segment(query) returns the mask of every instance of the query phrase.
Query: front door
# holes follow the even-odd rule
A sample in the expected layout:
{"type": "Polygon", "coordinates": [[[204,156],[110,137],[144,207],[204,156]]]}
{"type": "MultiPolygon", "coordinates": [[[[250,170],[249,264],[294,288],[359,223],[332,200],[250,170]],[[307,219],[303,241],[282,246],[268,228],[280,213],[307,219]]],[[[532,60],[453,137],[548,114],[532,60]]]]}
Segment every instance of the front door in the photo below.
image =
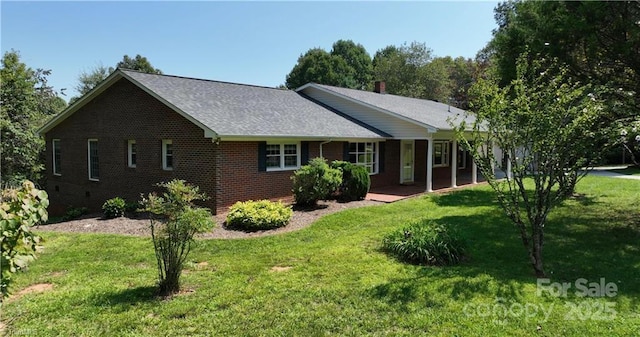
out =
{"type": "Polygon", "coordinates": [[[402,140],[401,145],[401,184],[409,184],[414,182],[414,148],[415,140],[402,140]]]}

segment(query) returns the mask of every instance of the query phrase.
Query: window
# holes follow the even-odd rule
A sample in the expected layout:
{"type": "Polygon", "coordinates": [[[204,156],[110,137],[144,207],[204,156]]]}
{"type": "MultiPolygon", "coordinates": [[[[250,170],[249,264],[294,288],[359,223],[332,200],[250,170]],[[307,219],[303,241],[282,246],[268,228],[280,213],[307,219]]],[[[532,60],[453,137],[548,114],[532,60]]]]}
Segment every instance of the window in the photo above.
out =
{"type": "Polygon", "coordinates": [[[136,167],[137,159],[137,152],[136,141],[134,140],[129,140],[127,145],[128,151],[128,167],[134,168],[136,167]]]}
{"type": "Polygon", "coordinates": [[[174,164],[173,157],[172,140],[163,140],[162,143],[162,161],[163,169],[166,170],[173,170],[174,164]]]}
{"type": "Polygon", "coordinates": [[[300,167],[300,143],[292,143],[290,144],[266,144],[266,167],[268,171],[296,169],[300,167]]]}
{"type": "Polygon", "coordinates": [[[378,143],[374,142],[360,142],[356,143],[349,143],[349,162],[359,165],[364,166],[370,174],[374,174],[378,173],[378,143]]]}
{"type": "Polygon", "coordinates": [[[444,167],[449,166],[449,141],[434,141],[433,146],[434,157],[433,158],[433,167],[444,167]]]}
{"type": "Polygon", "coordinates": [[[458,153],[457,164],[458,169],[466,169],[467,157],[468,152],[466,150],[462,149],[458,149],[458,153]]]}
{"type": "Polygon", "coordinates": [[[88,160],[89,180],[98,181],[99,179],[99,168],[98,145],[98,139],[88,139],[88,160]]]}
{"type": "Polygon", "coordinates": [[[61,175],[61,157],[60,140],[58,139],[53,139],[52,141],[53,155],[53,174],[56,175],[61,175]]]}

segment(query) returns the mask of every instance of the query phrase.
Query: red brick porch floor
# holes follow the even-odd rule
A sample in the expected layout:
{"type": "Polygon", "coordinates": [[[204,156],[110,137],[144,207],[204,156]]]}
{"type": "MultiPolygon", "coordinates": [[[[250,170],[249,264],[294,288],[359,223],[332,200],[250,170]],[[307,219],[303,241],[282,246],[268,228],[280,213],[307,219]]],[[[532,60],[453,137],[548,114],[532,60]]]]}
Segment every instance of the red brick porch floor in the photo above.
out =
{"type": "MultiPolygon", "coordinates": [[[[426,193],[426,184],[421,182],[414,185],[393,185],[371,188],[365,199],[368,200],[384,202],[389,203],[420,195],[426,193]]],[[[450,179],[441,179],[433,181],[433,193],[439,193],[446,192],[463,188],[473,186],[471,176],[466,177],[457,177],[457,188],[451,188],[451,183],[450,179]]],[[[479,176],[478,183],[485,182],[479,176]]]]}

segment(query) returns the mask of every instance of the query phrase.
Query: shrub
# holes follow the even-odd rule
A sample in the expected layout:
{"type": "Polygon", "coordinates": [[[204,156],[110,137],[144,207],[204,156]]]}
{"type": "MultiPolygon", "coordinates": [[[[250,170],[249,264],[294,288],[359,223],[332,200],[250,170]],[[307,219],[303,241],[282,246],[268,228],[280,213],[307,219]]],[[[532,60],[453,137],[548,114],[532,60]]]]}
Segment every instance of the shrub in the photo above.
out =
{"type": "Polygon", "coordinates": [[[314,158],[306,165],[297,170],[292,177],[293,183],[293,191],[295,202],[300,205],[315,205],[319,199],[326,200],[332,193],[336,191],[342,182],[342,171],[329,167],[324,158],[314,158]]]}
{"type": "Polygon", "coordinates": [[[133,213],[138,211],[139,209],[143,207],[140,203],[136,202],[127,202],[125,205],[125,212],[129,213],[133,213]]]}
{"type": "Polygon", "coordinates": [[[88,214],[89,210],[85,207],[69,207],[64,214],[61,219],[63,221],[68,221],[76,219],[82,216],[83,215],[88,214]]]}
{"type": "Polygon", "coordinates": [[[21,187],[4,189],[0,198],[0,230],[2,234],[0,241],[0,307],[3,299],[9,294],[8,289],[13,273],[25,269],[30,261],[34,259],[40,240],[38,236],[31,231],[31,227],[40,223],[46,222],[48,218],[47,207],[49,203],[47,192],[36,189],[32,182],[25,180],[21,187]]]}
{"type": "Polygon", "coordinates": [[[126,203],[125,200],[119,197],[115,197],[106,201],[102,206],[104,217],[108,219],[125,216],[124,215],[126,207],[126,203]]]}
{"type": "Polygon", "coordinates": [[[365,167],[357,165],[344,161],[333,161],[330,167],[341,170],[342,174],[342,183],[339,189],[339,197],[341,200],[348,201],[361,200],[365,198],[369,190],[371,181],[370,182],[370,177],[365,167]]]}
{"type": "Polygon", "coordinates": [[[286,206],[281,202],[272,202],[268,200],[261,200],[259,201],[254,201],[238,202],[231,206],[226,221],[228,227],[246,230],[264,230],[282,227],[287,225],[293,216],[293,212],[290,206],[286,206]]]}
{"type": "Polygon", "coordinates": [[[143,207],[140,211],[149,212],[151,233],[158,267],[159,288],[160,294],[167,295],[180,291],[180,279],[182,268],[194,241],[194,234],[211,230],[215,224],[209,209],[194,206],[193,200],[205,200],[206,196],[200,192],[198,187],[190,185],[182,180],[173,180],[166,183],[157,184],[167,191],[161,196],[152,193],[142,199],[140,203],[143,207]]]}
{"type": "Polygon", "coordinates": [[[447,265],[456,264],[461,261],[465,251],[465,243],[447,226],[431,222],[426,219],[410,224],[401,230],[392,233],[384,238],[383,243],[383,249],[403,261],[415,264],[440,265],[447,265]]]}

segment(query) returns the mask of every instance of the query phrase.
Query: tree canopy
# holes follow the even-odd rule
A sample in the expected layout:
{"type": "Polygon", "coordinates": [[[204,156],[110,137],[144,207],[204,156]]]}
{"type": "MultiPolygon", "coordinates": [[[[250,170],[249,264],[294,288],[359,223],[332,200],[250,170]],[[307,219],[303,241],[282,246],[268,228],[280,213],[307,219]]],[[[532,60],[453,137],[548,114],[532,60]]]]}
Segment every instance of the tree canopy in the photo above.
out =
{"type": "Polygon", "coordinates": [[[25,179],[39,181],[40,173],[44,166],[41,159],[41,154],[44,149],[44,142],[37,133],[37,129],[52,115],[61,111],[67,106],[64,101],[52,87],[47,84],[47,77],[51,74],[50,70],[37,69],[35,70],[20,61],[20,56],[18,52],[12,50],[5,53],[1,61],[0,78],[1,83],[0,90],[0,122],[1,134],[0,151],[2,155],[0,161],[2,179],[6,182],[16,184],[25,179]]]}
{"type": "Polygon", "coordinates": [[[339,40],[333,44],[332,52],[328,52],[320,48],[312,48],[298,58],[298,62],[286,77],[286,86],[292,90],[309,82],[358,89],[366,89],[371,86],[372,63],[371,58],[362,45],[357,44],[350,40],[339,40]]]}
{"type": "Polygon", "coordinates": [[[311,49],[299,57],[298,61],[286,78],[286,87],[293,89],[310,82],[363,90],[372,90],[374,80],[386,81],[386,92],[411,97],[435,100],[464,108],[468,107],[467,91],[478,75],[477,63],[472,59],[444,57],[434,57],[432,51],[424,43],[414,42],[398,46],[390,45],[377,51],[372,59],[364,47],[350,40],[339,40],[334,43],[330,53],[318,47],[311,49]]]}
{"type": "MultiPolygon", "coordinates": [[[[147,73],[158,74],[162,74],[161,70],[153,67],[146,57],[144,57],[138,54],[133,58],[127,55],[124,55],[122,60],[117,63],[115,67],[107,67],[100,64],[89,71],[82,71],[78,77],[78,84],[74,87],[81,96],[89,92],[105,79],[117,68],[127,69],[139,71],[147,73]]],[[[74,97],[69,101],[73,102],[80,97],[74,97]]]]}

